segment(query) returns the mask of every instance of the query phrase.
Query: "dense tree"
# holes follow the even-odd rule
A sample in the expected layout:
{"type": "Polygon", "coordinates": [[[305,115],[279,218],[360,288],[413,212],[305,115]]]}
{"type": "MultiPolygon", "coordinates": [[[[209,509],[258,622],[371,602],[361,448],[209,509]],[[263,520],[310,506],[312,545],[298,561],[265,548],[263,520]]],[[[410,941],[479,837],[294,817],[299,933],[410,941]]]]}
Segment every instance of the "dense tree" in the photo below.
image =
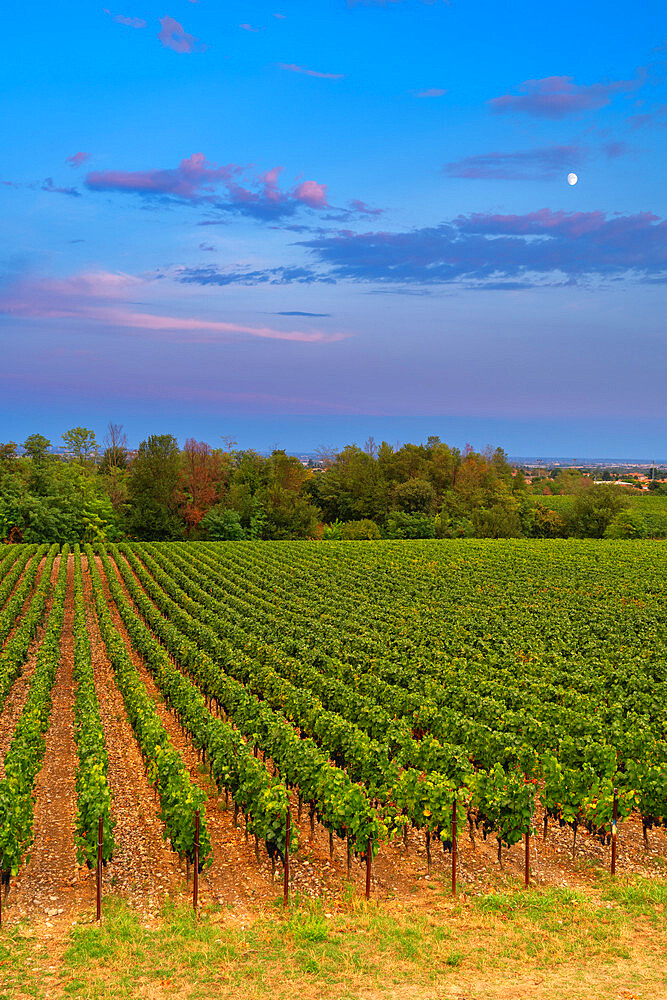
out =
{"type": "Polygon", "coordinates": [[[393,488],[391,497],[393,506],[396,510],[411,514],[418,513],[430,515],[434,514],[436,503],[436,491],[431,482],[423,478],[411,478],[406,481],[398,484],[393,488]]]}
{"type": "Polygon", "coordinates": [[[181,486],[179,496],[179,503],[187,534],[191,537],[196,534],[199,525],[206,512],[214,506],[218,498],[220,479],[220,457],[204,442],[198,442],[190,437],[185,443],[181,458],[181,486]]]}
{"type": "Polygon", "coordinates": [[[237,511],[219,505],[210,509],[203,517],[200,523],[207,538],[217,541],[238,541],[246,538],[246,533],[241,523],[240,517],[237,511]]]}
{"type": "Polygon", "coordinates": [[[618,487],[602,485],[583,489],[575,496],[570,510],[567,516],[568,534],[581,538],[589,537],[596,538],[602,538],[605,532],[617,514],[627,506],[627,498],[618,487]]]}
{"type": "Polygon", "coordinates": [[[362,519],[349,522],[342,527],[340,535],[342,540],[376,540],[381,538],[381,533],[377,524],[373,521],[369,519],[362,519]]]}
{"type": "Polygon", "coordinates": [[[84,427],[75,427],[65,432],[62,436],[65,456],[71,460],[75,460],[81,464],[93,463],[97,457],[98,451],[95,432],[84,427]]]}
{"type": "Polygon", "coordinates": [[[424,512],[414,512],[394,511],[389,514],[385,523],[385,537],[395,539],[408,539],[431,538],[435,537],[435,519],[424,512]]]}
{"type": "Polygon", "coordinates": [[[152,435],[141,443],[132,463],[128,485],[128,502],[129,508],[127,523],[131,534],[140,539],[168,540],[180,537],[183,533],[182,524],[177,515],[177,494],[180,472],[180,454],[177,441],[171,434],[152,435]]]}

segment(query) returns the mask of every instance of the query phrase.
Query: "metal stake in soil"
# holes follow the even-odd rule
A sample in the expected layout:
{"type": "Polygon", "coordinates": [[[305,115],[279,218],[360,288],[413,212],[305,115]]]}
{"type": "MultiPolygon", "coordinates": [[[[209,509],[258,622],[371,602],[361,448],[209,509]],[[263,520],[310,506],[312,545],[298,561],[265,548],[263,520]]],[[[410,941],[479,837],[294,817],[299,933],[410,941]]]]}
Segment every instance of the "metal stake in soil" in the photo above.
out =
{"type": "Polygon", "coordinates": [[[101,814],[98,821],[97,863],[97,884],[96,907],[96,918],[98,922],[101,921],[102,878],[102,861],[103,839],[103,818],[101,814]]]}
{"type": "Polygon", "coordinates": [[[530,882],[530,832],[526,830],[525,837],[525,887],[529,886],[530,882]]]}
{"type": "Polygon", "coordinates": [[[199,879],[199,851],[200,845],[199,841],[200,821],[200,811],[196,809],[195,816],[195,829],[194,852],[194,867],[193,890],[193,908],[196,914],[198,905],[199,879]]]}
{"type": "Polygon", "coordinates": [[[452,814],[452,895],[456,895],[456,878],[457,856],[457,803],[455,798],[453,803],[452,814]]]}
{"type": "Polygon", "coordinates": [[[366,858],[366,885],[365,896],[366,900],[370,900],[371,876],[372,852],[372,838],[368,839],[366,858]]]}
{"type": "Polygon", "coordinates": [[[611,856],[611,875],[614,876],[616,871],[617,836],[618,803],[617,789],[614,789],[613,808],[612,831],[611,856]]]}
{"type": "Polygon", "coordinates": [[[283,897],[283,906],[286,907],[289,905],[289,851],[291,824],[291,813],[288,806],[286,821],[286,832],[284,858],[284,874],[283,897]]]}

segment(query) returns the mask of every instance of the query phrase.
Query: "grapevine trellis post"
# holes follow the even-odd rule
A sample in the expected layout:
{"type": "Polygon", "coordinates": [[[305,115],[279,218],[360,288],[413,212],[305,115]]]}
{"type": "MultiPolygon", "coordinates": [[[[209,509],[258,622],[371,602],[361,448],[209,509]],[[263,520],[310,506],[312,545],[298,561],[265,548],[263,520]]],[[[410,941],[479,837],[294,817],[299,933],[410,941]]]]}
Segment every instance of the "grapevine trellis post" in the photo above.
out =
{"type": "Polygon", "coordinates": [[[617,788],[614,788],[612,827],[611,852],[611,875],[614,876],[616,871],[617,835],[618,803],[617,788]]]}
{"type": "Polygon", "coordinates": [[[370,900],[371,876],[372,854],[372,839],[370,836],[368,840],[366,856],[366,881],[365,896],[366,900],[370,900]]]}
{"type": "Polygon", "coordinates": [[[284,858],[284,874],[283,897],[283,906],[286,907],[289,905],[289,868],[290,864],[289,855],[290,831],[291,827],[291,813],[288,806],[286,821],[286,832],[284,858]]]}
{"type": "Polygon", "coordinates": [[[195,828],[194,851],[194,866],[193,889],[193,908],[196,914],[198,905],[199,883],[199,851],[200,845],[199,841],[200,827],[200,810],[195,810],[195,828]]]}
{"type": "Polygon", "coordinates": [[[97,874],[96,901],[96,918],[98,922],[101,921],[102,880],[102,861],[103,839],[103,816],[100,815],[98,821],[97,859],[97,874]]]}
{"type": "Polygon", "coordinates": [[[530,830],[525,831],[525,886],[528,887],[530,883],[530,830]]]}
{"type": "Polygon", "coordinates": [[[452,890],[451,888],[452,895],[456,895],[456,878],[457,856],[457,801],[454,799],[452,810],[452,890]]]}

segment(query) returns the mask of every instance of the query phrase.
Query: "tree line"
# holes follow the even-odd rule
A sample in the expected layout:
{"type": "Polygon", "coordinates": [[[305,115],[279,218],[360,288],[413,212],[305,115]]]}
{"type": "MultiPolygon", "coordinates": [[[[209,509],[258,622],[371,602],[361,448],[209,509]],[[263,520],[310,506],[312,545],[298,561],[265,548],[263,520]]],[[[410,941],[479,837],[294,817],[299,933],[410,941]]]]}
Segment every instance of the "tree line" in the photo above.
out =
{"type": "Polygon", "coordinates": [[[394,446],[369,439],[363,448],[351,443],[339,452],[323,450],[311,468],[279,448],[267,456],[238,448],[228,439],[218,448],[189,438],[182,449],[172,434],[149,435],[133,452],[120,425],[110,424],[101,448],[93,431],[80,426],[64,432],[58,452],[42,434],[31,434],[19,448],[15,442],[0,444],[0,540],[25,542],[201,539],[236,540],[313,538],[317,539],[561,537],[634,537],[638,533],[623,492],[573,475],[563,480],[573,499],[565,512],[546,507],[520,469],[513,468],[501,448],[479,452],[468,446],[462,451],[432,436],[425,443],[394,446]]]}

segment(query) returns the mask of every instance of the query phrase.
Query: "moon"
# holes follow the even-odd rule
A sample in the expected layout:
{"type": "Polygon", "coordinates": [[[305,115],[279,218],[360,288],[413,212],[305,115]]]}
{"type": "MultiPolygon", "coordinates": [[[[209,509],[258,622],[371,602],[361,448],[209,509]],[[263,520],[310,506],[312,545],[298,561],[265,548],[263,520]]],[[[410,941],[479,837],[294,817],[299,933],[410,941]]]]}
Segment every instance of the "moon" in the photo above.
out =
{"type": "Polygon", "coordinates": [[[567,181],[570,186],[572,186],[576,185],[578,180],[578,176],[574,173],[570,172],[567,177],[567,181]]]}

